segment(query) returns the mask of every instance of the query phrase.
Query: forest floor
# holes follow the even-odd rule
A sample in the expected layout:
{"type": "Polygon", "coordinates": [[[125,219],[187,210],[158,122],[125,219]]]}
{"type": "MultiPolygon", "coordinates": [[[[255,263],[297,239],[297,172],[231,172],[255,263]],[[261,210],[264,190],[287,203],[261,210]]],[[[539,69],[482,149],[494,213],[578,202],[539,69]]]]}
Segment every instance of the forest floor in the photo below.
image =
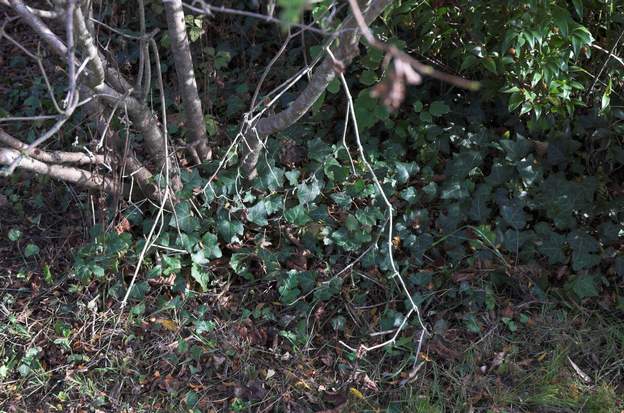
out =
{"type": "MultiPolygon", "coordinates": [[[[144,299],[121,310],[115,298],[111,276],[83,285],[72,274],[73,252],[87,240],[93,211],[89,198],[51,181],[36,181],[26,177],[10,182],[0,180],[0,412],[150,412],[157,411],[242,412],[251,411],[312,412],[624,412],[624,320],[597,305],[588,308],[555,296],[543,301],[514,299],[498,292],[494,297],[497,309],[481,316],[489,322],[479,334],[462,328],[444,328],[437,323],[415,360],[404,360],[389,350],[377,350],[357,359],[338,341],[361,342],[371,339],[352,329],[340,337],[321,327],[330,318],[319,309],[309,316],[313,325],[307,343],[299,343],[262,315],[267,311],[288,317],[269,284],[252,286],[224,280],[208,293],[170,294],[168,278],[155,279],[144,299]]],[[[427,310],[427,315],[447,311],[448,302],[443,299],[427,310]]],[[[121,266],[115,276],[129,280],[134,269],[121,266]]]]}

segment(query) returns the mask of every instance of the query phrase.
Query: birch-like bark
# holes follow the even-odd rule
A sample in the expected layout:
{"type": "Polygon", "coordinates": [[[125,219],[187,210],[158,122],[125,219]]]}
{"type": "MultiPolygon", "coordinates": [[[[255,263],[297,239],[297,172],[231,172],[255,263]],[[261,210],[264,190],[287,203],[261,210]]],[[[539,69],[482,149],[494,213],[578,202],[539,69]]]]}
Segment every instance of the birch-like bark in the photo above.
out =
{"type": "Polygon", "coordinates": [[[0,148],[0,165],[10,165],[21,157],[19,161],[18,167],[40,174],[49,176],[53,178],[76,184],[83,187],[96,190],[101,189],[109,193],[117,193],[120,189],[118,184],[111,179],[105,178],[100,175],[81,169],[64,165],[48,164],[33,158],[27,157],[22,157],[21,153],[17,150],[5,148],[0,148]]]}
{"type": "Polygon", "coordinates": [[[185,25],[185,18],[181,0],[163,0],[165,8],[169,35],[171,40],[171,48],[172,52],[185,114],[187,131],[190,139],[188,143],[190,154],[198,163],[211,158],[211,150],[208,144],[202,106],[198,93],[190,47],[185,25]]]}
{"type": "MultiPolygon", "coordinates": [[[[256,166],[261,152],[262,140],[267,136],[283,130],[292,125],[305,115],[325,90],[331,81],[335,78],[337,69],[334,60],[328,55],[313,73],[307,86],[288,108],[278,113],[262,118],[254,125],[256,133],[250,129],[245,135],[246,142],[242,143],[243,157],[241,167],[250,180],[257,175],[256,166]]],[[[351,14],[341,27],[341,33],[335,41],[336,46],[332,48],[332,53],[337,61],[345,67],[359,54],[358,44],[361,34],[356,21],[351,14]]],[[[393,0],[372,0],[362,13],[368,25],[379,16],[388,5],[393,4],[393,0]]]]}
{"type": "MultiPolygon", "coordinates": [[[[49,151],[44,151],[36,148],[31,151],[29,156],[40,161],[48,163],[58,163],[56,164],[68,163],[80,165],[87,165],[91,164],[98,165],[104,164],[105,160],[103,155],[95,155],[79,152],[49,151]]],[[[21,152],[27,150],[28,145],[10,135],[0,128],[0,143],[21,152]]]]}
{"type": "Polygon", "coordinates": [[[105,72],[104,65],[93,38],[91,33],[88,27],[81,7],[77,7],[74,13],[74,23],[75,35],[78,41],[80,48],[90,59],[88,63],[90,70],[88,83],[92,87],[96,87],[105,81],[105,72]]]}
{"type": "MultiPolygon", "coordinates": [[[[121,90],[125,91],[132,87],[129,82],[113,69],[108,66],[95,46],[92,35],[83,31],[89,31],[82,12],[75,27],[79,43],[91,58],[86,72],[89,86],[94,91],[102,94],[101,99],[113,107],[120,99],[127,109],[130,119],[143,138],[145,149],[151,159],[155,162],[158,169],[162,169],[165,162],[165,139],[159,126],[158,119],[146,105],[132,96],[119,92],[121,90]],[[111,86],[101,82],[103,72],[105,79],[111,86]]],[[[28,7],[20,0],[10,0],[11,6],[27,25],[39,35],[55,54],[63,58],[67,55],[67,47],[59,37],[51,31],[47,25],[38,17],[31,13],[28,7]]]]}

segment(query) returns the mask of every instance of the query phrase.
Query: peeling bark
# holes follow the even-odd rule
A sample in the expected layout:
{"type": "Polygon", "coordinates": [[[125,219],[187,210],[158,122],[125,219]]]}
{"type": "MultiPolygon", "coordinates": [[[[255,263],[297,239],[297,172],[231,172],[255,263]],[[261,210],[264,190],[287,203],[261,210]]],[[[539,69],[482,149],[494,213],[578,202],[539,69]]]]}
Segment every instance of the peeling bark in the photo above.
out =
{"type": "Polygon", "coordinates": [[[185,19],[181,0],[167,0],[163,2],[165,6],[168,30],[171,41],[171,49],[174,59],[176,72],[184,109],[190,142],[188,142],[191,155],[197,163],[210,159],[212,154],[208,142],[201,101],[198,94],[189,42],[185,25],[185,19]]]}

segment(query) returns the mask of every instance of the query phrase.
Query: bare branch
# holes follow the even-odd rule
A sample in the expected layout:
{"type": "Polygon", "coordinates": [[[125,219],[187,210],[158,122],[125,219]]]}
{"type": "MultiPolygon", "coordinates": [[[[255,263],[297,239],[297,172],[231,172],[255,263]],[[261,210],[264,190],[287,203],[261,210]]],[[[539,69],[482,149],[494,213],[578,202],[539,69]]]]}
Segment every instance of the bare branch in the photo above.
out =
{"type": "Polygon", "coordinates": [[[145,15],[145,11],[144,0],[138,0],[139,11],[139,23],[140,27],[141,37],[139,45],[139,71],[135,83],[135,89],[142,97],[143,83],[143,79],[146,66],[146,61],[148,58],[149,49],[146,39],[145,41],[146,30],[145,15]]]}
{"type": "MultiPolygon", "coordinates": [[[[619,43],[624,36],[624,31],[622,31],[611,48],[605,61],[597,75],[596,75],[592,84],[587,93],[588,97],[592,92],[609,62],[611,58],[618,61],[618,57],[614,55],[615,50],[616,50],[619,43]]],[[[619,62],[622,63],[622,59],[619,59],[619,62]]]]}
{"type": "Polygon", "coordinates": [[[27,24],[48,44],[57,55],[61,56],[65,56],[67,52],[67,47],[63,43],[49,28],[42,20],[30,11],[28,6],[27,6],[20,0],[10,0],[11,6],[24,21],[27,24]]]}
{"type": "MultiPolygon", "coordinates": [[[[50,19],[54,19],[60,17],[61,13],[57,11],[53,10],[46,10],[33,8],[29,6],[25,6],[29,12],[38,17],[43,18],[50,19]]],[[[4,5],[10,7],[12,6],[9,0],[0,0],[0,5],[4,5]]]]}
{"type": "MultiPolygon", "coordinates": [[[[94,155],[85,153],[77,152],[51,151],[45,151],[38,149],[31,151],[30,156],[33,158],[43,162],[60,164],[67,163],[71,163],[80,165],[97,164],[105,164],[105,157],[102,155],[94,155]]],[[[0,128],[0,143],[1,143],[20,152],[28,150],[28,145],[8,134],[7,132],[0,128]]]]}
{"type": "Polygon", "coordinates": [[[620,65],[624,66],[624,59],[612,53],[616,50],[613,47],[611,51],[610,51],[603,48],[595,43],[593,43],[591,48],[594,48],[604,53],[609,54],[611,58],[617,61],[620,65]]]}
{"type": "MultiPolygon", "coordinates": [[[[276,114],[260,119],[254,126],[257,135],[251,131],[245,135],[246,143],[243,147],[242,169],[249,178],[253,179],[256,175],[255,168],[259,158],[262,139],[269,135],[285,129],[295,123],[308,111],[321,95],[329,84],[336,76],[336,72],[345,69],[336,66],[335,60],[327,56],[313,74],[307,86],[291,104],[288,108],[276,114]]],[[[357,29],[358,25],[354,18],[351,16],[346,19],[341,28],[340,33],[336,40],[337,45],[333,48],[333,54],[344,66],[348,65],[359,52],[357,45],[361,35],[357,29]]],[[[368,24],[378,17],[385,8],[391,4],[393,0],[372,0],[363,14],[365,20],[368,24]]]]}
{"type": "Polygon", "coordinates": [[[17,161],[18,167],[34,172],[68,182],[74,183],[83,187],[96,190],[101,189],[109,193],[116,193],[120,189],[118,184],[109,179],[88,171],[73,167],[61,165],[51,165],[29,157],[24,157],[18,150],[4,148],[0,148],[0,165],[10,165],[17,161]]]}
{"type": "Polygon", "coordinates": [[[79,6],[74,13],[74,24],[78,43],[83,50],[90,59],[89,65],[90,71],[88,76],[91,87],[95,87],[105,81],[105,66],[95,44],[95,42],[87,26],[83,12],[79,6]]]}
{"type": "Polygon", "coordinates": [[[77,106],[78,100],[78,95],[76,94],[74,102],[71,102],[67,110],[67,114],[59,116],[56,123],[42,135],[26,147],[15,161],[9,165],[6,169],[0,171],[0,174],[8,176],[12,174],[19,163],[22,156],[29,156],[33,149],[42,144],[56,134],[67,121],[77,106]]]}

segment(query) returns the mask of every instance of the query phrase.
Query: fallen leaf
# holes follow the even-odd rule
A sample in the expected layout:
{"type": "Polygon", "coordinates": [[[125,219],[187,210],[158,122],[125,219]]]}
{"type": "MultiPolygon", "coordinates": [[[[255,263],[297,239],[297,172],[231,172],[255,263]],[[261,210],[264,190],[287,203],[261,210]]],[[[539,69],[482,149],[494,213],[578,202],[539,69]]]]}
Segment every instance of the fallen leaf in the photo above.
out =
{"type": "Polygon", "coordinates": [[[364,400],[365,398],[363,394],[357,389],[353,387],[350,387],[349,390],[350,394],[359,399],[364,400]]]}
{"type": "Polygon", "coordinates": [[[166,319],[160,319],[156,321],[161,325],[161,326],[167,330],[172,332],[176,332],[177,330],[177,325],[174,320],[166,319]]]}

